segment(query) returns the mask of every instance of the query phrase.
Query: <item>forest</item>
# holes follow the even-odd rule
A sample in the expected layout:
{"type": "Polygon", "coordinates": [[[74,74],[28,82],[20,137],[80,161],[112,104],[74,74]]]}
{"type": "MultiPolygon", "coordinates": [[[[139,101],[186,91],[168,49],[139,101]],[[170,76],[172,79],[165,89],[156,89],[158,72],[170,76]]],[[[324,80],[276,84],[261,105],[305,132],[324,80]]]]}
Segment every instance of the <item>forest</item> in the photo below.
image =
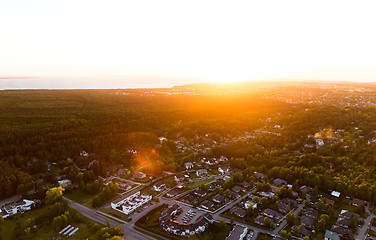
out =
{"type": "Polygon", "coordinates": [[[295,97],[296,88],[277,86],[270,87],[249,87],[243,92],[220,89],[208,89],[190,86],[167,89],[96,90],[17,90],[0,92],[0,155],[1,165],[0,198],[8,197],[17,193],[22,194],[34,189],[41,192],[44,186],[56,183],[58,175],[80,174],[77,169],[87,169],[90,162],[97,159],[98,163],[93,171],[95,179],[100,176],[105,177],[107,167],[112,164],[120,164],[131,169],[136,165],[130,150],[156,149],[162,170],[177,172],[183,169],[185,162],[198,160],[203,157],[218,157],[223,155],[229,158],[232,166],[267,173],[267,177],[280,177],[293,182],[316,186],[322,190],[337,189],[348,194],[357,193],[363,199],[376,202],[376,184],[375,180],[376,166],[376,144],[368,141],[375,137],[376,117],[376,108],[373,104],[364,105],[354,104],[360,96],[375,97],[374,87],[365,86],[368,94],[349,92],[347,84],[343,90],[313,86],[299,88],[300,96],[309,92],[311,96],[325,96],[329,99],[292,102],[282,100],[295,97]],[[177,148],[176,141],[183,141],[189,145],[225,142],[225,144],[212,146],[205,154],[188,150],[183,152],[177,148]],[[317,133],[328,129],[343,130],[336,138],[328,137],[325,146],[317,147],[313,136],[317,133]],[[250,132],[251,136],[239,142],[230,140],[243,135],[250,132]],[[81,157],[80,151],[89,152],[89,157],[81,157]],[[159,137],[163,137],[168,140],[161,143],[159,137]],[[348,99],[348,104],[343,104],[344,99],[348,99]]]}

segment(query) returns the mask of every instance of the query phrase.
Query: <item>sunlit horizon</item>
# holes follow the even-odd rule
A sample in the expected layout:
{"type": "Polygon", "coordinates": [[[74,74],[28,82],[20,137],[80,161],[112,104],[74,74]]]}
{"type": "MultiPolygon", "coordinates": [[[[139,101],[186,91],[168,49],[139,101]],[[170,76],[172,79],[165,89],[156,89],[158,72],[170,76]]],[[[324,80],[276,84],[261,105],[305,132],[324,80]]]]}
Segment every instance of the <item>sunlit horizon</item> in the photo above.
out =
{"type": "Polygon", "coordinates": [[[199,82],[220,83],[254,81],[265,79],[308,79],[324,81],[357,81],[363,82],[376,81],[376,36],[373,30],[376,16],[373,12],[376,5],[373,1],[356,2],[328,1],[305,2],[301,1],[238,1],[229,3],[220,1],[191,1],[187,2],[165,1],[69,1],[59,2],[42,0],[32,1],[1,1],[0,6],[0,22],[4,23],[0,40],[0,88],[65,88],[93,88],[154,87],[164,87],[199,82]]]}

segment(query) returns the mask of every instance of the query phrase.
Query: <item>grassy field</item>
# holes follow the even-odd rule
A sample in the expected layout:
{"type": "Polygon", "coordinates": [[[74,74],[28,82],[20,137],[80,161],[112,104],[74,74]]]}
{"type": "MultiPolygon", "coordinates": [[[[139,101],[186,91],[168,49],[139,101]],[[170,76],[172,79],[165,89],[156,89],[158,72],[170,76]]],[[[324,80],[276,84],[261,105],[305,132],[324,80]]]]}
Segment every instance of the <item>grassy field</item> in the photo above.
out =
{"type": "Polygon", "coordinates": [[[128,216],[127,216],[112,209],[108,208],[104,208],[100,210],[102,211],[100,212],[103,212],[110,215],[115,217],[119,219],[124,221],[128,221],[128,216]]]}
{"type": "Polygon", "coordinates": [[[203,180],[202,180],[186,184],[185,188],[186,187],[188,189],[193,189],[198,187],[209,182],[213,181],[213,179],[205,179],[203,180]]]}
{"type": "MultiPolygon", "coordinates": [[[[92,205],[92,201],[95,196],[96,195],[90,195],[85,193],[79,189],[76,189],[68,193],[64,193],[64,196],[80,204],[89,208],[94,209],[92,205]]],[[[118,195],[115,195],[115,196],[108,200],[103,203],[102,206],[107,204],[115,200],[120,197],[122,196],[118,195]]]]}
{"type": "MultiPolygon", "coordinates": [[[[19,239],[16,236],[16,226],[19,225],[22,232],[26,227],[26,219],[37,218],[46,215],[49,210],[45,205],[44,207],[26,212],[21,216],[17,216],[10,219],[5,219],[3,224],[0,229],[0,239],[19,239]]],[[[96,222],[94,222],[84,217],[82,222],[75,222],[71,225],[79,228],[75,235],[69,238],[70,239],[98,239],[93,231],[88,227],[96,222]]],[[[62,239],[68,239],[59,235],[49,224],[49,222],[45,223],[40,223],[36,222],[37,227],[36,231],[31,234],[31,239],[49,239],[55,237],[59,237],[62,239]]]]}

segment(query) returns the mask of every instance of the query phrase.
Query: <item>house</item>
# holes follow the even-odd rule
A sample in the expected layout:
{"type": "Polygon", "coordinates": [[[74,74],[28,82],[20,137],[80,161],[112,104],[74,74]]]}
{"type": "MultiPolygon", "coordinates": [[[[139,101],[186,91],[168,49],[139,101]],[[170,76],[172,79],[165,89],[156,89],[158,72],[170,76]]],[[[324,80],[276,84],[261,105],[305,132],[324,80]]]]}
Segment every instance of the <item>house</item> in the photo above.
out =
{"type": "Polygon", "coordinates": [[[187,194],[189,195],[184,196],[183,201],[186,203],[192,204],[193,203],[196,201],[197,201],[198,198],[191,194],[187,194]]]}
{"type": "Polygon", "coordinates": [[[295,200],[288,198],[284,198],[279,201],[288,205],[293,208],[294,206],[295,208],[298,204],[299,203],[295,200]]]}
{"type": "Polygon", "coordinates": [[[303,191],[310,192],[314,189],[313,188],[305,185],[301,187],[300,190],[303,191]]]}
{"type": "Polygon", "coordinates": [[[246,190],[243,188],[237,185],[233,187],[232,190],[233,191],[237,193],[241,192],[245,192],[246,190]]]}
{"type": "Polygon", "coordinates": [[[334,225],[333,225],[331,229],[331,231],[337,233],[340,237],[347,236],[351,238],[353,237],[353,235],[352,231],[346,228],[334,225]]]}
{"type": "Polygon", "coordinates": [[[268,209],[265,210],[261,213],[265,216],[273,219],[279,220],[282,219],[283,216],[281,214],[274,210],[268,208],[268,209]]]}
{"type": "Polygon", "coordinates": [[[127,183],[122,182],[118,182],[118,186],[120,190],[124,192],[127,191],[132,188],[132,184],[127,182],[127,183]]]}
{"type": "Polygon", "coordinates": [[[216,190],[218,188],[212,185],[209,185],[208,187],[208,191],[212,192],[216,190]]]}
{"type": "Polygon", "coordinates": [[[166,192],[166,197],[170,197],[169,198],[177,196],[179,194],[174,190],[169,191],[167,194],[166,192]]]}
{"type": "Polygon", "coordinates": [[[196,195],[200,197],[203,197],[207,195],[207,193],[203,190],[199,188],[195,190],[194,193],[196,195]]]}
{"type": "Polygon", "coordinates": [[[231,208],[231,213],[239,217],[243,217],[242,218],[246,216],[247,211],[245,209],[237,207],[238,206],[233,206],[235,207],[231,208]]]}
{"type": "Polygon", "coordinates": [[[227,236],[226,240],[243,240],[246,235],[248,231],[249,230],[245,227],[239,225],[235,225],[229,235],[227,236]]]}
{"type": "Polygon", "coordinates": [[[201,204],[200,206],[205,209],[210,210],[211,210],[214,205],[214,203],[208,200],[204,200],[201,204]]]}
{"type": "Polygon", "coordinates": [[[365,205],[363,206],[368,206],[369,204],[368,202],[357,198],[353,198],[351,202],[350,203],[351,205],[358,206],[365,205]]]}
{"type": "Polygon", "coordinates": [[[227,161],[229,159],[227,157],[223,156],[221,156],[218,160],[221,162],[227,161]]]}
{"type": "Polygon", "coordinates": [[[252,205],[252,208],[255,209],[257,208],[257,203],[256,203],[252,201],[249,200],[245,202],[244,205],[245,209],[248,209],[249,206],[252,205]]]}
{"type": "Polygon", "coordinates": [[[260,215],[254,219],[254,222],[258,224],[263,226],[265,223],[264,221],[265,217],[266,216],[260,215]]]}
{"type": "Polygon", "coordinates": [[[327,230],[326,231],[324,236],[324,240],[339,240],[339,235],[337,233],[327,230]]]}
{"type": "Polygon", "coordinates": [[[208,165],[213,165],[217,164],[217,161],[215,159],[211,158],[207,160],[203,159],[204,162],[208,165]]]}
{"type": "Polygon", "coordinates": [[[278,211],[284,214],[285,214],[291,211],[291,210],[290,206],[282,202],[278,202],[278,211]]]}
{"type": "Polygon", "coordinates": [[[317,218],[319,214],[317,210],[311,208],[307,208],[305,211],[305,215],[314,219],[315,219],[317,218]]]}
{"type": "Polygon", "coordinates": [[[247,189],[250,188],[250,183],[246,181],[243,181],[242,184],[243,187],[247,189]]]}
{"type": "Polygon", "coordinates": [[[220,203],[218,204],[225,202],[226,200],[225,196],[218,194],[212,198],[212,201],[216,203],[220,203]]]}
{"type": "Polygon", "coordinates": [[[348,219],[339,217],[337,220],[337,221],[336,225],[347,228],[349,228],[350,224],[350,220],[348,219]]]}
{"type": "Polygon", "coordinates": [[[232,198],[238,199],[237,198],[241,197],[241,195],[235,192],[230,190],[229,192],[229,196],[232,198]]]}
{"type": "Polygon", "coordinates": [[[328,204],[332,206],[334,206],[335,202],[335,201],[330,199],[320,198],[320,201],[322,201],[326,204],[328,204]]]}
{"type": "Polygon", "coordinates": [[[309,237],[312,233],[311,231],[307,229],[304,225],[298,225],[300,226],[295,226],[291,228],[292,232],[295,231],[296,228],[298,228],[300,233],[300,236],[303,237],[307,237],[305,236],[309,237]]]}
{"type": "Polygon", "coordinates": [[[340,192],[336,191],[332,191],[331,194],[331,196],[339,198],[341,194],[340,192]]]}
{"type": "Polygon", "coordinates": [[[305,225],[306,227],[313,228],[314,226],[315,219],[305,216],[301,216],[300,219],[301,224],[305,225]]]}
{"type": "Polygon", "coordinates": [[[81,150],[83,151],[80,151],[80,156],[83,157],[88,157],[89,155],[85,150],[81,150]]]}
{"type": "Polygon", "coordinates": [[[216,181],[212,183],[214,186],[215,186],[220,188],[224,186],[224,182],[219,180],[216,181]]]}
{"type": "Polygon", "coordinates": [[[263,197],[265,196],[265,197],[269,198],[273,198],[275,194],[271,192],[259,192],[258,194],[263,197]]]}
{"type": "Polygon", "coordinates": [[[254,172],[254,177],[258,178],[259,180],[263,180],[264,176],[264,174],[256,172],[254,172]]]}
{"type": "Polygon", "coordinates": [[[203,177],[208,175],[208,173],[206,169],[200,169],[196,171],[196,175],[199,177],[203,177]]]}
{"type": "Polygon", "coordinates": [[[192,162],[186,162],[185,165],[186,170],[189,170],[194,168],[194,166],[192,162]]]}
{"type": "Polygon", "coordinates": [[[341,217],[347,219],[351,219],[352,216],[354,216],[356,220],[359,220],[360,219],[360,215],[356,213],[354,213],[350,211],[346,210],[342,210],[340,214],[339,213],[339,217],[341,217]]]}
{"type": "Polygon", "coordinates": [[[278,186],[286,185],[288,182],[286,180],[278,178],[277,178],[275,179],[274,179],[273,183],[277,185],[278,186]]]}
{"type": "Polygon", "coordinates": [[[230,167],[228,166],[220,166],[222,167],[218,167],[218,171],[222,174],[225,174],[229,172],[230,171],[230,167]]]}
{"type": "Polygon", "coordinates": [[[134,172],[133,177],[136,179],[142,179],[146,177],[146,174],[141,172],[134,172]]]}
{"type": "Polygon", "coordinates": [[[189,176],[184,174],[178,174],[180,175],[175,175],[174,178],[176,182],[184,182],[186,178],[190,177],[189,176]]]}
{"type": "MultiPolygon", "coordinates": [[[[4,212],[4,213],[0,214],[1,216],[2,214],[3,218],[7,218],[7,217],[18,213],[22,213],[26,211],[31,210],[31,208],[35,206],[35,201],[24,199],[22,201],[10,203],[3,206],[2,208],[4,212]]],[[[2,212],[0,208],[0,213],[2,212]]]]}
{"type": "Polygon", "coordinates": [[[157,182],[157,183],[153,185],[153,190],[159,192],[160,192],[166,189],[166,187],[165,183],[161,181],[162,182],[157,182]]]}
{"type": "Polygon", "coordinates": [[[65,188],[71,186],[72,184],[71,180],[67,179],[62,180],[58,181],[58,185],[63,188],[65,188]]]}

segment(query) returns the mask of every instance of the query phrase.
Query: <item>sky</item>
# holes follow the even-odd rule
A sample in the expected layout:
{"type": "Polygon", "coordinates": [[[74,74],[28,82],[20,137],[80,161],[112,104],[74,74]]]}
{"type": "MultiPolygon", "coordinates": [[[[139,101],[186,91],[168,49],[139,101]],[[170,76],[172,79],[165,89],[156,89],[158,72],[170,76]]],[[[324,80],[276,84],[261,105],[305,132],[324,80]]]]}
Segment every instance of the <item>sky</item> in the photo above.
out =
{"type": "Polygon", "coordinates": [[[193,82],[227,82],[282,78],[321,80],[376,81],[376,20],[376,1],[267,1],[215,1],[195,0],[183,1],[109,0],[105,1],[89,0],[1,0],[0,5],[0,78],[13,77],[28,77],[21,79],[0,79],[0,88],[29,88],[46,86],[50,88],[89,88],[94,86],[101,88],[163,86],[193,82]]]}

